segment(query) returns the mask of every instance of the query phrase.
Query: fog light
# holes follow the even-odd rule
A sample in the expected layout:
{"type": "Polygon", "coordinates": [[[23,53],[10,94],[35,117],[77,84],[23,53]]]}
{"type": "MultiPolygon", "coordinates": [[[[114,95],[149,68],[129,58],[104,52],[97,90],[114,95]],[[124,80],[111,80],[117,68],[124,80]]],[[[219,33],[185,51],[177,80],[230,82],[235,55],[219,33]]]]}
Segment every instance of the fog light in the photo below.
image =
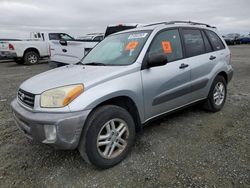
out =
{"type": "Polygon", "coordinates": [[[56,129],[55,125],[44,125],[44,129],[46,140],[45,139],[44,143],[52,142],[56,140],[56,129]]]}

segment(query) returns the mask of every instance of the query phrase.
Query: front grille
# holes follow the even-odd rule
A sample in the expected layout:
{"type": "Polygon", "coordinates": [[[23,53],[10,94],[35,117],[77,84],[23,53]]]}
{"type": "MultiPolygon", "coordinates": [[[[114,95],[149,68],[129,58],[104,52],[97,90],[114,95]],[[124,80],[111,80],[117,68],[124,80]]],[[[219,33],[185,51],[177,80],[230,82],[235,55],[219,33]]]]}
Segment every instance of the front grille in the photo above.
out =
{"type": "Polygon", "coordinates": [[[35,95],[25,91],[21,89],[19,89],[18,94],[18,99],[24,104],[32,108],[34,107],[35,95]]]}

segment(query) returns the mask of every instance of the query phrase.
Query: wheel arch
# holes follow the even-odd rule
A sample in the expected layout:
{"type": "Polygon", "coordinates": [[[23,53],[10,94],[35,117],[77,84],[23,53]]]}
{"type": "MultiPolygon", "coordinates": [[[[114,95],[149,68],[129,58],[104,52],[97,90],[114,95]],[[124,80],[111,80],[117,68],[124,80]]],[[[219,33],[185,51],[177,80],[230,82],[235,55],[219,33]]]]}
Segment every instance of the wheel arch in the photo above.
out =
{"type": "MultiPolygon", "coordinates": [[[[94,107],[91,112],[92,112],[96,109],[102,106],[107,105],[115,105],[123,108],[127,110],[130,114],[134,120],[136,126],[136,130],[138,131],[141,130],[142,127],[140,114],[139,113],[138,108],[135,102],[130,97],[126,96],[118,96],[108,99],[105,100],[101,102],[94,107]]],[[[89,117],[91,114],[90,112],[89,117]]]]}
{"type": "Polygon", "coordinates": [[[222,76],[225,80],[227,84],[228,82],[228,76],[226,72],[224,71],[222,71],[218,73],[217,76],[222,76]]]}
{"type": "Polygon", "coordinates": [[[24,51],[23,56],[28,52],[32,52],[30,51],[37,53],[40,58],[40,54],[38,49],[34,47],[30,47],[28,48],[24,51]]]}

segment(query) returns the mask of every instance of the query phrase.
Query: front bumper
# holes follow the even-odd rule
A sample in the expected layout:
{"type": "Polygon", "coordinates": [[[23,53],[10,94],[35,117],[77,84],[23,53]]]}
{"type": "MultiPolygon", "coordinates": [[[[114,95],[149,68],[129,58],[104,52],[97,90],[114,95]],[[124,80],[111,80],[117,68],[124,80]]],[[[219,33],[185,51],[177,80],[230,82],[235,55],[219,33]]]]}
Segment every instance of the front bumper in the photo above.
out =
{"type": "Polygon", "coordinates": [[[86,119],[91,110],[77,112],[59,113],[54,113],[34,112],[30,111],[23,107],[18,103],[17,99],[14,99],[11,104],[12,109],[14,118],[16,123],[18,127],[29,139],[51,145],[57,148],[62,149],[75,149],[78,145],[83,127],[86,119]],[[56,139],[52,141],[47,140],[45,133],[44,126],[46,125],[54,125],[56,129],[56,139]]]}
{"type": "Polygon", "coordinates": [[[0,51],[0,57],[13,59],[13,58],[17,57],[17,54],[15,52],[7,51],[0,51]]]}

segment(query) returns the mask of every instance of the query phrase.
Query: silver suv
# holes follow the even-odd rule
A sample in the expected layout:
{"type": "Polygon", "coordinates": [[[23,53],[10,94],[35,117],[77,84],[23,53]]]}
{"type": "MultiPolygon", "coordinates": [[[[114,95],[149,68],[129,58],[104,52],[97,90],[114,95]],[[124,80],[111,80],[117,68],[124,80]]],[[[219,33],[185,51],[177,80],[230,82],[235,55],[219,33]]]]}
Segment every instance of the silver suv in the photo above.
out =
{"type": "Polygon", "coordinates": [[[20,86],[17,98],[13,100],[11,104],[16,124],[25,134],[30,139],[64,149],[78,149],[82,157],[88,162],[98,167],[108,168],[118,163],[125,158],[132,146],[135,138],[135,132],[148,122],[170,112],[200,101],[207,110],[214,112],[221,110],[225,102],[227,93],[227,85],[234,73],[230,62],[230,52],[226,44],[215,28],[205,24],[190,22],[175,21],[148,25],[125,31],[111,35],[98,44],[83,60],[76,65],[66,66],[43,73],[29,79],[20,86]]]}

